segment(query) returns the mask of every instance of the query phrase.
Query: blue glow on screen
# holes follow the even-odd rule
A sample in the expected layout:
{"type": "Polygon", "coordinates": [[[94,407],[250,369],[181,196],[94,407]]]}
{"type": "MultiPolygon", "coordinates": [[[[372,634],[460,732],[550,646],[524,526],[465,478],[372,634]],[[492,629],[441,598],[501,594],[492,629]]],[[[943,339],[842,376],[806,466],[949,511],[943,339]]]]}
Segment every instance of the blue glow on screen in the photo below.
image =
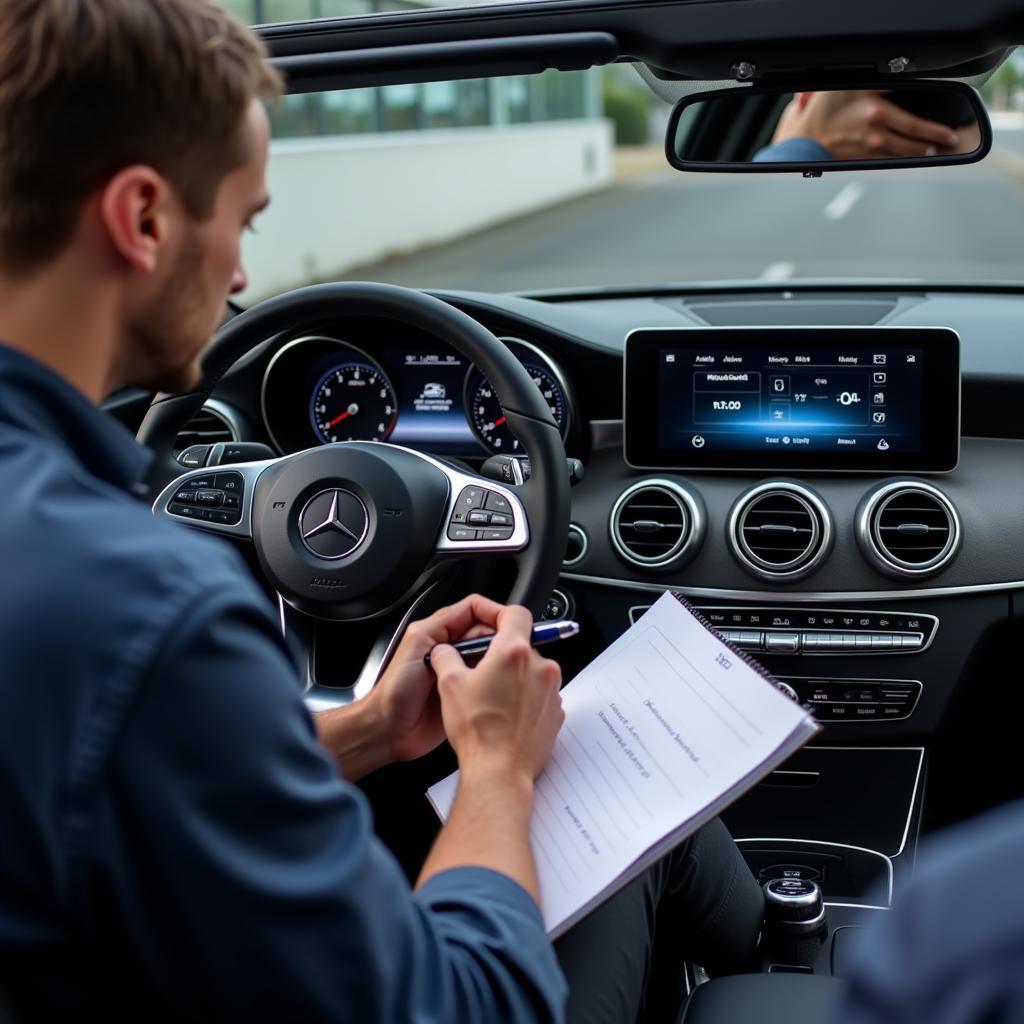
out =
{"type": "Polygon", "coordinates": [[[922,349],[787,349],[782,344],[777,350],[746,348],[714,351],[665,347],[659,354],[658,392],[661,447],[672,450],[699,448],[759,452],[779,446],[838,452],[872,449],[917,453],[921,451],[922,381],[925,354],[922,349]]]}

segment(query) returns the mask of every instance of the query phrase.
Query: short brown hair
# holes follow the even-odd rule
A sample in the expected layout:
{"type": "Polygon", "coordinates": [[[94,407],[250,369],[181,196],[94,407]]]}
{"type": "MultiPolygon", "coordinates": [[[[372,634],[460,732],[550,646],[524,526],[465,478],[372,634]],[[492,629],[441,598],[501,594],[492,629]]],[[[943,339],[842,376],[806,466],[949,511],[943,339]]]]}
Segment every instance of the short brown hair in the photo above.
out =
{"type": "Polygon", "coordinates": [[[242,147],[244,113],[253,98],[270,99],[280,94],[280,78],[267,62],[263,45],[251,30],[211,0],[0,0],[0,267],[12,273],[28,273],[56,255],[70,239],[86,199],[122,168],[139,162],[153,167],[169,180],[194,218],[209,216],[219,181],[249,158],[242,147]]]}

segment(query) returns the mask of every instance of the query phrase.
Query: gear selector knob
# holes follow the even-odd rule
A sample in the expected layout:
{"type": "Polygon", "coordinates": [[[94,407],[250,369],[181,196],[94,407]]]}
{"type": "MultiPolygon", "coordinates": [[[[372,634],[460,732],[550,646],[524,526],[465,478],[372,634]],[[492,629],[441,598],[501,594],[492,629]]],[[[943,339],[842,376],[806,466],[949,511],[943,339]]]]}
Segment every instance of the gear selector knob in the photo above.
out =
{"type": "Polygon", "coordinates": [[[776,878],[764,884],[765,904],[765,920],[764,947],[770,961],[776,964],[797,967],[812,967],[821,944],[827,935],[824,903],[820,887],[813,881],[797,878],[776,878]]]}

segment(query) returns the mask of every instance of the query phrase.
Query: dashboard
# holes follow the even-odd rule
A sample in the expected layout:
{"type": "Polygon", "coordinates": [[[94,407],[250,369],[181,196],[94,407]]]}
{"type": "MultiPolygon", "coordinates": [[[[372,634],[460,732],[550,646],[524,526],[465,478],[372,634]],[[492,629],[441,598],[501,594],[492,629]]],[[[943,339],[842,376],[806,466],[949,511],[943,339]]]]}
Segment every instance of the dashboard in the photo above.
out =
{"type": "MultiPolygon", "coordinates": [[[[721,618],[721,625],[805,700],[823,700],[822,719],[847,742],[910,742],[935,735],[980,664],[987,646],[1024,617],[1024,418],[1024,347],[1018,343],[1024,296],[989,291],[773,287],[760,290],[544,297],[440,293],[508,343],[543,392],[564,435],[567,454],[583,462],[585,473],[571,489],[571,523],[555,609],[581,621],[582,635],[562,646],[567,678],[617,635],[660,592],[670,587],[721,618]],[[831,411],[819,431],[833,444],[853,431],[870,437],[861,463],[801,465],[781,438],[812,437],[803,408],[816,394],[831,411]],[[646,337],[647,353],[634,365],[634,344],[646,337]],[[711,374],[748,375],[744,380],[709,380],[711,374]],[[636,430],[649,449],[634,453],[636,430]],[[787,420],[772,422],[780,403],[787,420]]],[[[487,380],[445,341],[390,322],[341,317],[307,334],[270,337],[220,381],[209,404],[237,440],[263,442],[283,454],[356,436],[403,444],[477,471],[490,454],[519,452],[487,380]]]]}

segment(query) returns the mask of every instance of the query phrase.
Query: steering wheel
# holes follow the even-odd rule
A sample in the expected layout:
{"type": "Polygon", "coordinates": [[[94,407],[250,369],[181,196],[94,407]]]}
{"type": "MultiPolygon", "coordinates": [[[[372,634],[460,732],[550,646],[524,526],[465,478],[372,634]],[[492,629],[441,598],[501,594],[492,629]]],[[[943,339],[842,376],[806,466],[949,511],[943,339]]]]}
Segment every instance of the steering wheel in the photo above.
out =
{"type": "Polygon", "coordinates": [[[262,302],[223,325],[202,358],[202,383],[188,394],[155,396],[137,437],[156,453],[150,478],[155,514],[252,544],[264,578],[279,596],[283,624],[288,613],[299,635],[311,636],[313,621],[382,619],[384,631],[349,698],[361,696],[375,678],[419,601],[450,571],[454,560],[504,555],[516,560],[516,578],[508,600],[539,613],[555,584],[564,554],[569,521],[569,483],[562,437],[543,398],[522,365],[494,335],[462,311],[428,294],[385,284],[337,283],[298,289],[262,302]],[[175,438],[188,419],[197,412],[226,372],[256,345],[279,332],[308,331],[341,315],[381,317],[401,322],[445,339],[495,385],[505,417],[530,458],[531,476],[522,486],[502,485],[422,453],[383,442],[340,442],[273,459],[184,472],[173,456],[175,438]]]}

